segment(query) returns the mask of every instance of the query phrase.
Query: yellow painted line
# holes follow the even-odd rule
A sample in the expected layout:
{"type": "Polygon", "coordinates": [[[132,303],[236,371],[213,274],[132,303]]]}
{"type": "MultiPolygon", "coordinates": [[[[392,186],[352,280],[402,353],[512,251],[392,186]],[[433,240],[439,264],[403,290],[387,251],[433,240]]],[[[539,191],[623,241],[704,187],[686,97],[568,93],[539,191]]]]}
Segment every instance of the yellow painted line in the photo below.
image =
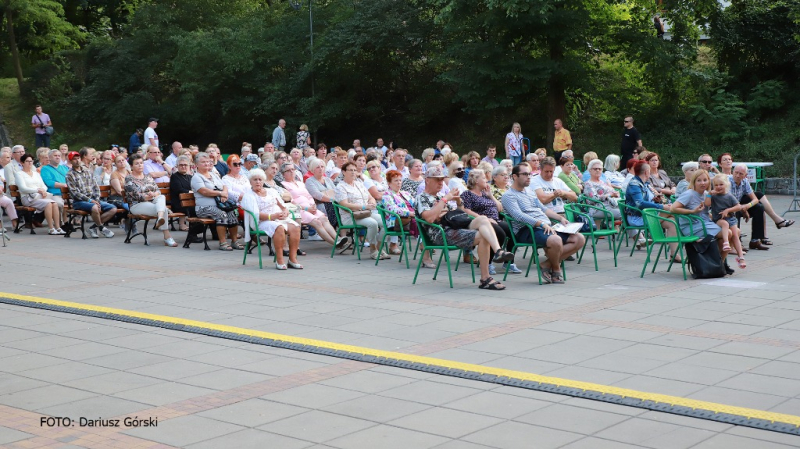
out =
{"type": "Polygon", "coordinates": [[[600,393],[691,408],[775,422],[788,423],[800,428],[800,416],[765,411],[673,396],[560,378],[455,361],[388,351],[273,333],[237,327],[160,315],[51,299],[0,292],[0,296],[25,302],[35,303],[72,308],[80,310],[105,313],[212,330],[309,346],[373,356],[378,358],[382,358],[466,371],[559,386],[600,393]]]}

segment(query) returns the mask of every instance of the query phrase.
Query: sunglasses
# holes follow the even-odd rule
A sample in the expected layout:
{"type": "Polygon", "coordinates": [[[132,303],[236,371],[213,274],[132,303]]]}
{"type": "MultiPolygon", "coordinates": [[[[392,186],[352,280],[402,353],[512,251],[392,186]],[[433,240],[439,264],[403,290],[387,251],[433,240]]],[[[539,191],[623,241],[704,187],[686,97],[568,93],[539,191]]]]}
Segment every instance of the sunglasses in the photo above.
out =
{"type": "Polygon", "coordinates": [[[231,164],[233,165],[231,166],[236,167],[240,167],[244,164],[237,162],[235,162],[231,164]]]}

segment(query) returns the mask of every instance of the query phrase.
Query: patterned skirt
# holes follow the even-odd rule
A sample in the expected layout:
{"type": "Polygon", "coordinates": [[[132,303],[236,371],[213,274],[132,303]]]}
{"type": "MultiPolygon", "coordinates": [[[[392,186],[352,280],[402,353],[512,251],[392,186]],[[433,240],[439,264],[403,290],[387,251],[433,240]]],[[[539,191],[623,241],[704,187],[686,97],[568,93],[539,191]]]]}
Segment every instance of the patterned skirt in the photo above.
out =
{"type": "Polygon", "coordinates": [[[236,210],[228,212],[223,211],[215,206],[196,206],[195,210],[196,212],[196,216],[202,218],[207,218],[215,220],[216,224],[220,226],[233,227],[239,224],[236,210]]]}

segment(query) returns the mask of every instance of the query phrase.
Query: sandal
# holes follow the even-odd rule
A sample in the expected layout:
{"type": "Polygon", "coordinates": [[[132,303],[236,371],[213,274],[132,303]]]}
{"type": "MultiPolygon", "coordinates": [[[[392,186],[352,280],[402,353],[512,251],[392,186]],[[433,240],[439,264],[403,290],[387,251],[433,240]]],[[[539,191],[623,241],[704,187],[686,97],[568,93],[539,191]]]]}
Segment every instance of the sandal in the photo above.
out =
{"type": "Polygon", "coordinates": [[[771,246],[773,245],[773,241],[772,243],[770,239],[765,238],[760,240],[763,245],[771,246]]]}
{"type": "Polygon", "coordinates": [[[158,217],[154,225],[153,230],[157,230],[162,226],[164,225],[166,221],[164,218],[165,217],[158,217]]]}
{"type": "Polygon", "coordinates": [[[423,262],[421,266],[422,268],[431,269],[435,269],[436,267],[436,266],[433,262],[427,263],[429,262],[423,262]]]}
{"type": "Polygon", "coordinates": [[[237,241],[238,242],[233,242],[232,247],[234,249],[239,250],[243,250],[246,248],[241,243],[237,241]]]}
{"type": "Polygon", "coordinates": [[[186,232],[190,231],[189,230],[189,227],[187,226],[179,226],[179,231],[186,232]]]}
{"type": "Polygon", "coordinates": [[[276,269],[279,270],[287,270],[287,265],[285,264],[280,264],[276,262],[276,269]]]}
{"type": "Polygon", "coordinates": [[[489,277],[484,280],[481,280],[479,287],[480,289],[495,290],[505,290],[506,287],[501,283],[495,280],[491,277],[489,277]]]}
{"type": "Polygon", "coordinates": [[[219,250],[224,251],[232,251],[233,249],[228,241],[219,244],[219,250]]]}
{"type": "Polygon", "coordinates": [[[740,269],[745,269],[747,266],[746,262],[744,257],[736,257],[735,259],[737,262],[740,269]]]}
{"type": "Polygon", "coordinates": [[[776,223],[776,227],[779,229],[791,226],[796,222],[793,220],[789,220],[785,219],[779,223],[776,223]]]}
{"type": "Polygon", "coordinates": [[[288,263],[288,267],[294,269],[298,269],[302,270],[304,268],[303,265],[289,261],[288,263]]]}
{"type": "Polygon", "coordinates": [[[509,262],[513,261],[514,257],[514,254],[507,251],[501,249],[496,252],[494,258],[493,257],[493,262],[497,263],[504,262],[509,262]]]}
{"type": "Polygon", "coordinates": [[[563,279],[563,275],[561,271],[556,272],[552,270],[551,275],[552,283],[555,284],[564,284],[565,282],[563,279]]]}
{"type": "Polygon", "coordinates": [[[396,255],[400,255],[402,252],[399,248],[389,249],[389,254],[396,255]]]}
{"type": "Polygon", "coordinates": [[[306,252],[302,250],[298,247],[297,251],[297,255],[300,256],[306,256],[307,254],[306,252]]]}
{"type": "Polygon", "coordinates": [[[722,250],[725,251],[730,251],[731,249],[729,242],[725,242],[723,245],[722,250]]]}
{"type": "Polygon", "coordinates": [[[540,269],[542,277],[543,283],[547,284],[551,284],[553,282],[552,279],[552,273],[550,269],[545,268],[540,265],[540,269]]]}

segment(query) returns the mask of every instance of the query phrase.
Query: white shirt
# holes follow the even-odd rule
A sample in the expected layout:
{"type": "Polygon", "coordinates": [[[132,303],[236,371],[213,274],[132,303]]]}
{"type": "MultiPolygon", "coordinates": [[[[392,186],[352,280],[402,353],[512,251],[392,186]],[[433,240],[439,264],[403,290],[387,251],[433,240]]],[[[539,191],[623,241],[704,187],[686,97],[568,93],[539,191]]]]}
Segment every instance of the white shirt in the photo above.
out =
{"type": "MultiPolygon", "coordinates": [[[[528,193],[536,195],[537,191],[541,189],[544,194],[551,194],[556,190],[571,191],[569,188],[561,179],[554,177],[549,181],[545,181],[541,176],[536,176],[531,181],[530,186],[526,189],[528,193]]],[[[545,207],[557,213],[564,213],[564,203],[563,199],[558,197],[549,203],[544,204],[545,207]]]]}
{"type": "MultiPolygon", "coordinates": [[[[149,127],[145,130],[144,135],[144,140],[143,144],[151,145],[150,140],[151,139],[155,140],[154,141],[156,146],[160,148],[159,145],[159,141],[158,136],[154,128],[149,127]]],[[[135,152],[137,150],[133,149],[131,151],[135,152]]]]}
{"type": "Polygon", "coordinates": [[[410,175],[408,168],[409,167],[403,166],[402,169],[397,169],[395,165],[396,164],[391,164],[388,169],[387,171],[390,170],[395,170],[400,172],[402,176],[402,179],[407,179],[410,175]]]}
{"type": "Polygon", "coordinates": [[[173,153],[166,158],[165,163],[166,163],[175,169],[177,166],[177,156],[173,153]]]}

